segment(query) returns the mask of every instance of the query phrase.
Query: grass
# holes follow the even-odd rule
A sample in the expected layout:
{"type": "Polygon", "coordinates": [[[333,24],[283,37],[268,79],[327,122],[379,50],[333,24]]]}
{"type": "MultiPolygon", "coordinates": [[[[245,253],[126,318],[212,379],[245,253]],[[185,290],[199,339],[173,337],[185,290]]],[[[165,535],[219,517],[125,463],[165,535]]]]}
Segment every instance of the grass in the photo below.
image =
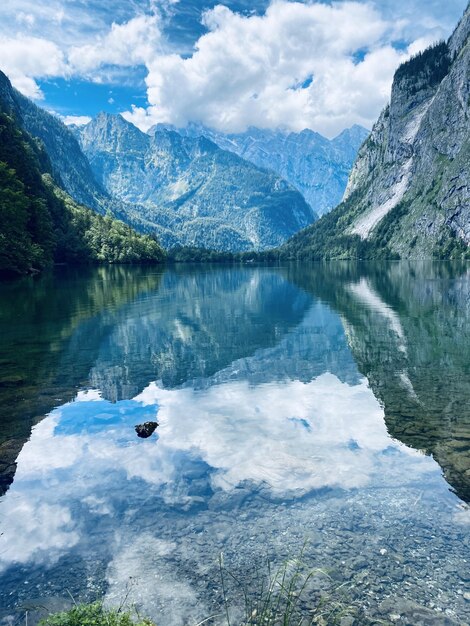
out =
{"type": "MultiPolygon", "coordinates": [[[[304,548],[298,558],[289,558],[280,566],[275,568],[268,562],[266,567],[260,567],[255,570],[254,580],[250,576],[250,583],[245,583],[225,566],[222,553],[219,558],[219,567],[222,595],[219,612],[204,619],[194,626],[221,624],[228,626],[334,626],[346,623],[369,624],[361,609],[351,603],[345,591],[345,583],[339,584],[325,570],[318,568],[313,569],[306,567],[303,558],[304,548]]],[[[156,626],[151,620],[141,618],[134,608],[135,619],[133,619],[131,611],[123,608],[127,601],[127,597],[118,609],[107,609],[100,601],[89,604],[76,604],[72,609],[47,617],[40,622],[38,626],[156,626]]]]}
{"type": "Polygon", "coordinates": [[[89,604],[80,604],[76,605],[71,609],[48,617],[39,622],[39,626],[155,626],[149,619],[141,619],[138,615],[136,623],[133,619],[130,612],[124,612],[120,609],[106,609],[101,602],[96,602],[89,604]]]}
{"type": "MultiPolygon", "coordinates": [[[[267,564],[267,572],[261,571],[257,586],[251,584],[249,588],[224,565],[222,554],[219,559],[219,565],[222,587],[224,611],[223,617],[227,626],[305,626],[309,625],[334,626],[347,616],[356,617],[359,610],[348,602],[344,589],[344,584],[336,584],[332,577],[324,570],[318,568],[308,569],[302,560],[303,550],[299,558],[288,559],[279,567],[273,570],[271,564],[267,564]],[[239,596],[241,592],[243,599],[241,611],[238,602],[232,607],[230,600],[231,595],[239,596]],[[319,580],[324,583],[318,586],[319,580]]],[[[203,620],[198,626],[210,620],[203,620]]]]}

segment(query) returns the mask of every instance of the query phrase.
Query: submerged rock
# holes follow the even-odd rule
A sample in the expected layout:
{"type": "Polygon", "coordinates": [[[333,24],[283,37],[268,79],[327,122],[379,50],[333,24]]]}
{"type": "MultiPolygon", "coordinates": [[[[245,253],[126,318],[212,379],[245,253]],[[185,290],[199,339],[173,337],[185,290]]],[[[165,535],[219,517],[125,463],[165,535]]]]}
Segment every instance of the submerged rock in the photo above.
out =
{"type": "Polygon", "coordinates": [[[142,424],[136,425],[135,430],[138,436],[142,438],[147,438],[151,436],[159,425],[157,422],[149,421],[142,424]]]}
{"type": "Polygon", "coordinates": [[[398,598],[389,598],[383,601],[380,606],[384,615],[388,615],[391,621],[401,624],[413,624],[413,626],[457,626],[458,622],[441,612],[432,610],[413,601],[405,598],[398,598]]]}

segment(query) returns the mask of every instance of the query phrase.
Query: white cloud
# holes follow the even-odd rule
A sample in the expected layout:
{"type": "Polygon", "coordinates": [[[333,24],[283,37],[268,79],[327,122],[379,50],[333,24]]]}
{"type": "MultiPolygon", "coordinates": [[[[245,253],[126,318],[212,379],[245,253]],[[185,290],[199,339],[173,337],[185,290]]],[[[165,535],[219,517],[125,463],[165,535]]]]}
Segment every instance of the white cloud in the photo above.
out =
{"type": "Polygon", "coordinates": [[[67,68],[63,53],[57,45],[51,41],[37,37],[27,36],[12,38],[0,36],[0,67],[8,76],[14,86],[27,96],[39,100],[43,95],[34,79],[61,76],[67,74],[67,68]]]}
{"type": "Polygon", "coordinates": [[[140,15],[123,24],[112,24],[111,29],[105,36],[98,37],[90,44],[72,48],[69,52],[68,58],[72,68],[79,73],[86,73],[97,69],[104,65],[110,64],[121,66],[130,66],[149,63],[156,54],[160,42],[161,36],[158,17],[154,15],[140,15]]]}
{"type": "Polygon", "coordinates": [[[432,44],[436,42],[437,38],[432,35],[420,37],[410,44],[407,51],[409,56],[412,56],[420,52],[421,52],[427,48],[432,44]]]}
{"type": "MultiPolygon", "coordinates": [[[[308,383],[290,381],[252,385],[245,381],[230,381],[201,390],[189,388],[163,389],[152,383],[132,401],[112,403],[100,400],[96,392],[80,394],[75,402],[68,403],[53,412],[34,428],[31,437],[20,453],[15,481],[1,503],[0,571],[15,562],[53,562],[81,540],[85,528],[79,503],[95,516],[112,516],[117,496],[119,502],[125,492],[129,512],[141,506],[142,483],[168,505],[189,505],[193,499],[193,480],[187,473],[187,462],[203,464],[209,468],[206,477],[216,493],[230,494],[243,484],[264,485],[277,497],[300,496],[323,487],[350,489],[399,486],[404,487],[426,476],[442,477],[435,461],[390,438],[384,420],[383,410],[365,381],[352,385],[342,382],[334,375],[326,373],[308,383]],[[134,424],[153,418],[158,411],[159,427],[156,436],[141,441],[135,435],[134,424]],[[137,479],[137,489],[128,484],[137,479]],[[395,454],[382,454],[392,449],[395,454]]],[[[151,541],[138,542],[147,553],[160,557],[172,552],[172,545],[157,542],[149,552],[151,541]]],[[[113,591],[120,592],[123,582],[122,573],[133,574],[115,561],[111,573],[113,591]]],[[[130,536],[131,517],[124,517],[122,538],[130,536]]],[[[139,549],[136,553],[136,565],[143,554],[139,549]]]]}
{"type": "MultiPolygon", "coordinates": [[[[92,33],[91,42],[85,44],[69,46],[56,43],[51,39],[19,33],[15,38],[0,32],[0,69],[7,74],[13,85],[25,95],[34,99],[42,99],[43,95],[37,83],[37,79],[53,77],[83,77],[99,82],[107,82],[107,77],[103,80],[101,68],[107,65],[115,65],[119,67],[129,67],[150,62],[160,51],[161,33],[157,14],[137,16],[121,24],[113,23],[106,35],[92,33]]],[[[16,22],[29,30],[35,25],[36,19],[34,14],[21,11],[16,15],[16,22]]],[[[63,11],[57,11],[56,18],[64,19],[63,11]]]]}
{"type": "Polygon", "coordinates": [[[76,115],[68,115],[62,117],[62,121],[67,125],[73,125],[82,126],[90,122],[92,118],[88,116],[76,115]]]}
{"type": "MultiPolygon", "coordinates": [[[[273,0],[263,15],[245,16],[219,4],[201,17],[208,31],[196,41],[192,56],[168,52],[172,45],[168,18],[174,0],[149,1],[136,15],[136,4],[115,0],[112,13],[92,1],[85,12],[77,3],[55,0],[45,5],[27,0],[8,2],[0,10],[0,68],[8,74],[16,87],[32,98],[42,98],[37,79],[58,76],[77,77],[103,83],[116,81],[116,72],[128,79],[135,65],[146,66],[148,107],[135,107],[123,115],[144,130],[160,120],[182,126],[191,120],[223,130],[240,131],[251,125],[298,130],[309,127],[331,137],[354,122],[370,127],[388,98],[394,70],[400,62],[438,37],[447,34],[448,25],[440,26],[436,8],[431,5],[426,13],[414,2],[379,2],[347,1],[330,4],[293,2],[273,0]],[[412,42],[407,51],[397,50],[392,43],[399,39],[412,42]],[[14,28],[22,30],[14,37],[14,28]]],[[[457,13],[459,0],[453,0],[444,13],[457,13]]]]}
{"type": "Polygon", "coordinates": [[[113,22],[123,23],[135,16],[137,3],[126,0],[113,0],[112,7],[107,3],[90,0],[79,2],[75,0],[49,0],[43,3],[36,0],[3,0],[0,4],[0,33],[11,36],[20,28],[34,29],[36,35],[55,42],[64,50],[73,45],[77,46],[89,43],[97,34],[104,33],[108,30],[113,22]]]}
{"type": "Polygon", "coordinates": [[[271,4],[264,15],[245,17],[219,5],[204,14],[204,22],[210,31],[198,40],[194,54],[187,59],[176,54],[157,56],[148,63],[147,93],[150,104],[149,109],[135,108],[124,116],[144,129],[159,121],[170,122],[183,127],[189,120],[201,122],[221,130],[240,131],[251,125],[266,127],[282,126],[295,130],[309,127],[331,136],[355,122],[371,126],[388,97],[394,70],[406,54],[393,48],[389,41],[396,36],[396,24],[386,22],[371,5],[357,2],[347,2],[330,5],[278,1],[271,4]],[[294,88],[311,77],[313,81],[305,88],[294,88]],[[365,56],[355,60],[355,55],[362,52],[365,56]]]}

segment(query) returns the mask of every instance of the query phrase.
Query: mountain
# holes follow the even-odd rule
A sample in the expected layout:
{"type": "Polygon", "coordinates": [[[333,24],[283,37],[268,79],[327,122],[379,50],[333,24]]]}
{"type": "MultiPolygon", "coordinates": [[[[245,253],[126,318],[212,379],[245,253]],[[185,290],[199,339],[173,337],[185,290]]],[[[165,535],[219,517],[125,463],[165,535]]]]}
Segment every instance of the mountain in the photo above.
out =
{"type": "Polygon", "coordinates": [[[13,87],[5,74],[0,71],[0,110],[13,117],[18,127],[39,144],[48,161],[48,167],[55,183],[70,195],[73,200],[103,214],[109,213],[134,227],[137,231],[144,232],[149,230],[140,218],[139,207],[134,205],[129,206],[115,198],[111,198],[104,188],[97,182],[86,157],[83,153],[75,135],[60,119],[37,106],[13,87]]]}
{"type": "Polygon", "coordinates": [[[18,126],[13,102],[3,98],[0,93],[0,275],[20,275],[42,270],[53,262],[122,262],[163,260],[163,251],[153,238],[137,234],[124,224],[110,217],[104,217],[89,209],[79,205],[56,184],[53,168],[44,147],[18,126]]]}
{"type": "Polygon", "coordinates": [[[395,74],[390,103],[381,114],[369,137],[360,150],[351,173],[343,202],[332,212],[312,227],[293,237],[282,251],[287,256],[303,256],[317,258],[375,258],[379,256],[391,258],[470,257],[470,42],[470,5],[449,41],[436,44],[400,66],[395,74]]]}
{"type": "Polygon", "coordinates": [[[148,131],[151,135],[162,130],[177,130],[181,134],[192,137],[207,137],[221,148],[232,152],[260,167],[271,170],[286,180],[294,187],[300,191],[311,208],[319,215],[327,213],[341,201],[348,180],[348,176],[359,148],[369,134],[365,128],[355,125],[345,130],[334,139],[329,140],[321,135],[308,129],[298,133],[288,133],[278,130],[259,129],[251,127],[246,132],[238,134],[225,134],[192,122],[185,129],[177,129],[171,126],[160,124],[153,127],[148,131]]]}
{"type": "Polygon", "coordinates": [[[101,212],[105,212],[108,199],[105,190],[97,184],[88,162],[72,132],[62,123],[60,119],[37,106],[13,87],[6,75],[0,71],[0,108],[6,113],[14,117],[18,125],[31,136],[39,139],[49,159],[51,170],[55,180],[77,201],[101,212]]]}
{"type": "Polygon", "coordinates": [[[278,246],[296,232],[313,222],[317,218],[299,192],[278,176],[256,166],[230,152],[221,149],[206,137],[184,137],[172,130],[158,129],[151,135],[144,133],[118,115],[102,113],[78,131],[79,141],[98,182],[108,193],[129,205],[136,203],[140,206],[139,215],[149,230],[156,232],[165,246],[169,248],[180,245],[228,251],[262,250],[278,246]]]}
{"type": "Polygon", "coordinates": [[[7,77],[0,71],[0,109],[14,118],[20,129],[39,143],[48,161],[48,169],[56,185],[63,189],[74,201],[87,206],[102,214],[109,213],[141,232],[159,236],[166,247],[185,245],[232,251],[263,249],[279,245],[300,229],[313,222],[316,217],[298,192],[273,173],[264,171],[234,155],[223,151],[207,139],[184,138],[173,132],[163,131],[151,138],[118,116],[100,115],[83,129],[69,129],[56,117],[38,107],[12,87],[7,77]]]}

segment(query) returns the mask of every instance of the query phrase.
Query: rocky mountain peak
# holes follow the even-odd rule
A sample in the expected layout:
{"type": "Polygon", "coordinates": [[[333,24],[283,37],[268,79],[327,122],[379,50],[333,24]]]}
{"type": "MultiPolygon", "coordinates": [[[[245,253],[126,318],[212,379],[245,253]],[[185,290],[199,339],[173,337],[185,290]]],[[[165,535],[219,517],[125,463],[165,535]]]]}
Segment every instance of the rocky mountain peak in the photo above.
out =
{"type": "Polygon", "coordinates": [[[464,13],[455,30],[449,40],[448,45],[451,56],[454,57],[459,54],[468,43],[470,32],[470,3],[469,3],[464,13]]]}
{"type": "Polygon", "coordinates": [[[8,113],[17,110],[17,106],[13,94],[14,90],[9,79],[1,70],[0,72],[0,109],[1,109],[8,113]]]}
{"type": "Polygon", "coordinates": [[[118,115],[101,114],[80,130],[80,142],[97,179],[106,189],[110,195],[129,205],[139,206],[138,217],[146,223],[146,228],[156,232],[165,247],[183,245],[233,251],[238,250],[264,249],[278,245],[291,235],[317,218],[298,192],[273,173],[265,171],[234,154],[222,149],[208,137],[195,130],[194,137],[189,133],[179,133],[170,125],[157,124],[145,134],[118,115]]]}
{"type": "Polygon", "coordinates": [[[150,138],[131,123],[127,121],[120,115],[101,112],[86,125],[81,128],[79,138],[81,146],[91,162],[102,149],[111,150],[116,153],[124,154],[140,154],[148,148],[150,138]]]}
{"type": "Polygon", "coordinates": [[[360,149],[350,175],[343,202],[331,215],[323,230],[322,220],[306,234],[293,239],[292,246],[297,250],[303,245],[316,255],[330,255],[335,245],[338,255],[378,256],[408,258],[469,258],[470,254],[470,49],[469,41],[470,12],[468,8],[448,42],[438,42],[401,65],[395,73],[390,103],[382,112],[366,141],[360,149]]]}

